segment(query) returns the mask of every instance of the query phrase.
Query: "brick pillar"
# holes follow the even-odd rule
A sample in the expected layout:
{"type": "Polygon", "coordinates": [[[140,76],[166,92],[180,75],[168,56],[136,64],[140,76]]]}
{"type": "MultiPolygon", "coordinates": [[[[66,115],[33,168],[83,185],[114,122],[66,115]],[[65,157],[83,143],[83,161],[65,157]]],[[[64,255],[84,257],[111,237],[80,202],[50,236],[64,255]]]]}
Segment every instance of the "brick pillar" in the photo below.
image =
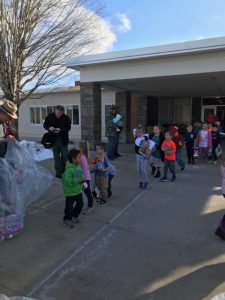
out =
{"type": "Polygon", "coordinates": [[[131,129],[135,128],[139,125],[142,125],[145,131],[146,129],[147,131],[147,106],[148,98],[146,97],[142,97],[134,95],[132,95],[131,98],[131,129]]]}
{"type": "Polygon", "coordinates": [[[147,97],[138,97],[137,102],[137,125],[142,125],[145,131],[147,128],[147,101],[148,103],[147,97]]]}
{"type": "Polygon", "coordinates": [[[121,114],[123,118],[124,127],[122,132],[121,135],[120,141],[123,143],[130,143],[131,141],[131,94],[128,92],[117,92],[116,95],[116,106],[118,107],[121,114]]]}
{"type": "Polygon", "coordinates": [[[201,112],[202,108],[201,97],[193,97],[192,100],[192,122],[198,121],[201,120],[201,112]]]}
{"type": "Polygon", "coordinates": [[[96,144],[101,141],[101,85],[94,83],[81,83],[81,120],[81,135],[82,139],[90,142],[91,149],[94,149],[96,144]]]}

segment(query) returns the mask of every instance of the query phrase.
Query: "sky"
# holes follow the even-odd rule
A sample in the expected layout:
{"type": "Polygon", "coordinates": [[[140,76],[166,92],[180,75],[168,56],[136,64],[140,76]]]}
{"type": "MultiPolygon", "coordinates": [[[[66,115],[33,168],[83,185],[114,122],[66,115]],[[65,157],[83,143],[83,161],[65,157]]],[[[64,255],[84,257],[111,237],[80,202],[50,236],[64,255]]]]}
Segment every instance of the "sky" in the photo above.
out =
{"type": "Polygon", "coordinates": [[[104,52],[144,47],[163,44],[208,38],[221,36],[225,36],[225,0],[103,0],[105,6],[103,19],[107,26],[108,34],[108,39],[104,48],[104,52]]]}

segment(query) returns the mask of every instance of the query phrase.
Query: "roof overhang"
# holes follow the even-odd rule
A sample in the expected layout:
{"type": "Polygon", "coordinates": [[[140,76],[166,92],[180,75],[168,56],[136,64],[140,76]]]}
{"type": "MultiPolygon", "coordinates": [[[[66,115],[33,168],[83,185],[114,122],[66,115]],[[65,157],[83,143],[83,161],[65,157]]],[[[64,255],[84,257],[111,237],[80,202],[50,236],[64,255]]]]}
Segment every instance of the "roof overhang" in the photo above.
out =
{"type": "Polygon", "coordinates": [[[214,38],[184,42],[169,44],[165,45],[142,48],[111,52],[94,55],[89,55],[67,58],[65,61],[65,65],[69,68],[76,70],[80,70],[88,66],[105,64],[109,64],[117,62],[124,62],[134,60],[139,60],[164,57],[185,55],[190,54],[204,53],[225,50],[225,37],[221,37],[217,38],[214,38]]]}

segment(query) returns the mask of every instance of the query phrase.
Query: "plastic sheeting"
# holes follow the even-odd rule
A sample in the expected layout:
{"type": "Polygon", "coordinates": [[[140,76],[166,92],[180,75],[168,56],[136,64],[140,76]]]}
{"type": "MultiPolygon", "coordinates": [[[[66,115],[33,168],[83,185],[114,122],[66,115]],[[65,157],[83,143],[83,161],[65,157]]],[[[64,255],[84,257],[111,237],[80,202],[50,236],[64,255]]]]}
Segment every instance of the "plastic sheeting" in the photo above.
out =
{"type": "Polygon", "coordinates": [[[0,300],[34,300],[36,299],[25,297],[18,297],[20,296],[16,297],[8,297],[2,294],[0,294],[0,300]]]}
{"type": "Polygon", "coordinates": [[[53,151],[49,149],[45,149],[43,145],[37,142],[33,141],[28,141],[24,140],[20,142],[20,145],[24,146],[29,152],[33,157],[35,160],[36,161],[41,161],[46,160],[52,158],[53,158],[53,151]]]}
{"type": "Polygon", "coordinates": [[[44,168],[36,163],[33,157],[28,150],[19,144],[19,142],[12,142],[8,144],[6,156],[4,158],[0,158],[0,238],[10,238],[16,233],[22,230],[25,210],[27,206],[39,198],[51,185],[55,180],[52,174],[44,168]]]}

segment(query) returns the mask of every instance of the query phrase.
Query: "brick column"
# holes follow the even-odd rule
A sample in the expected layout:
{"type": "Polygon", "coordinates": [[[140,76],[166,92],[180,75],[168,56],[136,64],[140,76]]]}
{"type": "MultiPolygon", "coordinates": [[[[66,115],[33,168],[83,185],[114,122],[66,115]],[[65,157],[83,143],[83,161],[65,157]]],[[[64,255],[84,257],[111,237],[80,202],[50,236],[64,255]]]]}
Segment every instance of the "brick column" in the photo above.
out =
{"type": "Polygon", "coordinates": [[[148,103],[147,97],[138,97],[137,100],[137,125],[142,125],[145,131],[147,128],[147,101],[148,103]]]}
{"type": "Polygon", "coordinates": [[[120,141],[123,143],[130,143],[131,141],[131,94],[128,92],[117,92],[116,95],[116,106],[118,107],[121,114],[123,118],[124,127],[122,132],[121,135],[120,141]]]}
{"type": "Polygon", "coordinates": [[[94,149],[96,144],[101,141],[101,85],[94,83],[81,83],[81,91],[80,95],[81,103],[81,134],[82,140],[89,141],[91,148],[94,149]]]}

